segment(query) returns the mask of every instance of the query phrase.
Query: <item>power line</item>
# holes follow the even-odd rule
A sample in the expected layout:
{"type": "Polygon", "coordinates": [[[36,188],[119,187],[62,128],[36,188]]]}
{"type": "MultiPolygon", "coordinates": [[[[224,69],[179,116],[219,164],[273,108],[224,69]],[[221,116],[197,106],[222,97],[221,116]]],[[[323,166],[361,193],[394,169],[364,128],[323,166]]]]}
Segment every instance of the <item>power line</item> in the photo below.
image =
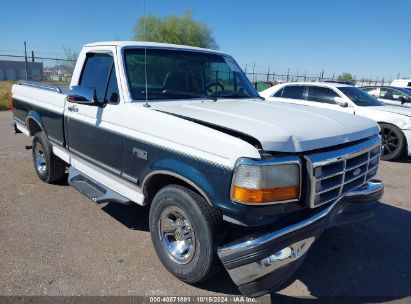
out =
{"type": "MultiPolygon", "coordinates": [[[[77,60],[73,59],[60,58],[46,57],[41,57],[35,56],[32,58],[36,59],[45,60],[64,61],[69,61],[74,62],[77,60]]],[[[0,54],[0,57],[4,57],[19,58],[25,58],[25,56],[23,55],[18,55],[4,54],[0,54]]]]}

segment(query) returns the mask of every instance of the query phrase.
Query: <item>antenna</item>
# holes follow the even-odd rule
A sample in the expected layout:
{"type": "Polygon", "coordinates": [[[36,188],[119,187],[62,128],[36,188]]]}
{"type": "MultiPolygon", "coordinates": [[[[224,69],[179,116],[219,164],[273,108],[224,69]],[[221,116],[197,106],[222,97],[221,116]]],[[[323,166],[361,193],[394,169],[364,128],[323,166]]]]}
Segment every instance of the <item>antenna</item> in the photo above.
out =
{"type": "Polygon", "coordinates": [[[143,25],[144,45],[144,64],[145,84],[145,102],[144,106],[147,107],[151,107],[148,102],[148,92],[147,73],[147,48],[146,29],[146,0],[143,0],[143,13],[144,17],[143,21],[143,25]]]}

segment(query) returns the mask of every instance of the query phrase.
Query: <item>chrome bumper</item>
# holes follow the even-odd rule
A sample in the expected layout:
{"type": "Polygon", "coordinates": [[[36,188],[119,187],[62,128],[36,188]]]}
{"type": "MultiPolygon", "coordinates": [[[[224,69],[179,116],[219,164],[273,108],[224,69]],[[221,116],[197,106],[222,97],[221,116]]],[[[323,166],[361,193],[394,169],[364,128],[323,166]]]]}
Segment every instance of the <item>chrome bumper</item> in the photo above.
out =
{"type": "Polygon", "coordinates": [[[275,291],[289,279],[301,263],[309,249],[322,232],[329,227],[363,220],[372,216],[384,191],[383,183],[381,181],[373,180],[346,195],[310,217],[294,224],[259,235],[253,235],[231,243],[226,244],[218,248],[218,255],[234,282],[245,296],[255,297],[275,291]]]}

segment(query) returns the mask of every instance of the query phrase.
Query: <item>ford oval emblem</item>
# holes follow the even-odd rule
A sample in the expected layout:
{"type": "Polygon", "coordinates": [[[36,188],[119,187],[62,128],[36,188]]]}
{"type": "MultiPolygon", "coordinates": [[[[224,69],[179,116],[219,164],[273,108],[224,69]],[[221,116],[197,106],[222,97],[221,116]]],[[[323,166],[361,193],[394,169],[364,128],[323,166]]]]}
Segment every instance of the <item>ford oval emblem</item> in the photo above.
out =
{"type": "Polygon", "coordinates": [[[361,172],[362,170],[360,168],[356,168],[358,169],[354,170],[353,174],[354,176],[358,176],[361,172]]]}

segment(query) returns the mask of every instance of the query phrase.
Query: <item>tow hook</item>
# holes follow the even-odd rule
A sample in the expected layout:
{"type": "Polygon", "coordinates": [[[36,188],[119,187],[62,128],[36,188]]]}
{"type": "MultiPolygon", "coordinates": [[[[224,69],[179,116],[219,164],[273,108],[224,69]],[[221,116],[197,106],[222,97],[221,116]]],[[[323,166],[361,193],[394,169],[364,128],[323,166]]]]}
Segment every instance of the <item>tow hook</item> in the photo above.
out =
{"type": "Polygon", "coordinates": [[[32,149],[32,145],[26,145],[25,148],[27,150],[31,150],[32,149]]]}

